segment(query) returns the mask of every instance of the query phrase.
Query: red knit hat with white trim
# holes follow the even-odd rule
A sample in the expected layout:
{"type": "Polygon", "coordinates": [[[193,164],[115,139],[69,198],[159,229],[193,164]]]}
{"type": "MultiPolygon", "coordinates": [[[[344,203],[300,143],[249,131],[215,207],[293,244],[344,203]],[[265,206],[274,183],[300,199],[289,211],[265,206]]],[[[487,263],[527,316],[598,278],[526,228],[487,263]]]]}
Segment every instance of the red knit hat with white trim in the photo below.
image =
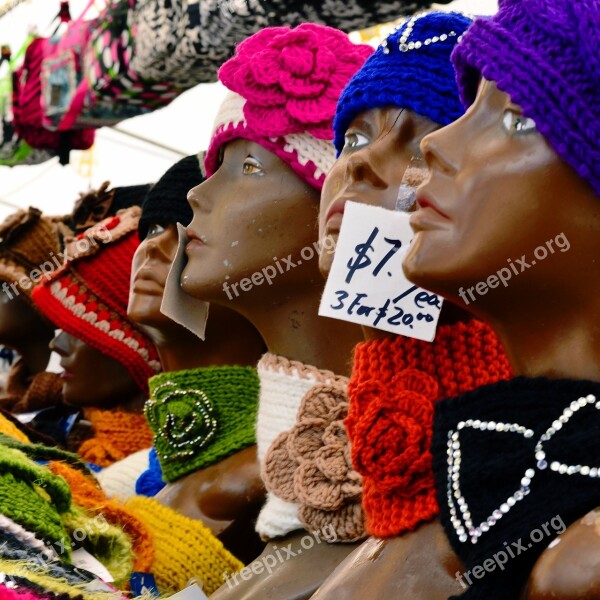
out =
{"type": "Polygon", "coordinates": [[[139,244],[137,232],[141,209],[135,206],[121,212],[116,216],[105,219],[66,243],[65,264],[47,280],[35,287],[32,293],[32,299],[41,312],[57,326],[66,332],[121,363],[127,368],[140,388],[147,394],[148,390],[147,380],[161,370],[157,352],[152,342],[127,316],[132,258],[139,244]]]}

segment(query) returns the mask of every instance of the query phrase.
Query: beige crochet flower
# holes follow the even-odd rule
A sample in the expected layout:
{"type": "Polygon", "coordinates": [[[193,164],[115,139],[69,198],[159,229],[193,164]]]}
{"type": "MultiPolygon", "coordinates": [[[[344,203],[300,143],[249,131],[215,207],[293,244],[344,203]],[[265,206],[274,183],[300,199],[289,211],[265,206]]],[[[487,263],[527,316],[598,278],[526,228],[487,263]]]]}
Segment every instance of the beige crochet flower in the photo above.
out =
{"type": "Polygon", "coordinates": [[[325,525],[333,526],[338,541],[348,542],[357,540],[365,536],[364,515],[361,504],[362,479],[352,466],[350,444],[343,422],[348,412],[348,399],[345,385],[340,383],[316,385],[308,391],[302,400],[294,427],[289,431],[281,433],[273,442],[265,458],[262,475],[267,489],[282,499],[299,504],[298,517],[307,530],[321,530],[325,525]]]}

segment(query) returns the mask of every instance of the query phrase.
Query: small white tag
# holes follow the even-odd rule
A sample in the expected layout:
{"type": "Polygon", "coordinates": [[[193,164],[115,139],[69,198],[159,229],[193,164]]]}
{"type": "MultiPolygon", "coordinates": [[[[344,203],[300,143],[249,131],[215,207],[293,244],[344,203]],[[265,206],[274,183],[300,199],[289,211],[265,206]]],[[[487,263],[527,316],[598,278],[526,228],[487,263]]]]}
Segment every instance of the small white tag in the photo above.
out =
{"type": "Polygon", "coordinates": [[[21,423],[26,424],[31,422],[43,409],[41,410],[24,413],[14,414],[15,418],[19,420],[21,423]]]}
{"type": "Polygon", "coordinates": [[[105,582],[109,583],[114,581],[114,579],[110,573],[103,564],[83,548],[79,548],[72,553],[72,564],[76,567],[86,570],[97,576],[105,582]]]}
{"type": "Polygon", "coordinates": [[[331,269],[320,304],[319,315],[347,321],[426,341],[434,339],[441,308],[442,300],[439,296],[416,286],[407,280],[402,269],[402,263],[414,235],[409,223],[409,214],[354,202],[347,202],[331,269]]]}
{"type": "Polygon", "coordinates": [[[208,598],[203,591],[200,586],[196,584],[192,584],[175,594],[169,597],[169,600],[208,600],[208,598]]]}
{"type": "Polygon", "coordinates": [[[160,310],[167,317],[186,328],[203,340],[205,339],[205,330],[208,313],[209,304],[184,293],[180,284],[181,274],[187,262],[185,247],[188,242],[184,227],[179,222],[177,225],[179,240],[177,251],[169,272],[165,286],[160,310]]]}

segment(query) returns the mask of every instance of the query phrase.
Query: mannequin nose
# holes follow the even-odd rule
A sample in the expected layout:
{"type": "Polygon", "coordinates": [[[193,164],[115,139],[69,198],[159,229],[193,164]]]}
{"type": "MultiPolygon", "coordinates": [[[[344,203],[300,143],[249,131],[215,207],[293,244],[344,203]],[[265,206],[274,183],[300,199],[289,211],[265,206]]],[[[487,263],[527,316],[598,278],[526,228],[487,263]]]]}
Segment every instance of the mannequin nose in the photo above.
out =
{"type": "MultiPolygon", "coordinates": [[[[458,152],[465,140],[459,143],[455,138],[456,127],[459,121],[435,131],[425,136],[421,142],[420,146],[423,158],[429,169],[434,170],[436,169],[448,175],[452,176],[458,171],[457,162],[460,158],[458,152]]],[[[457,128],[460,130],[460,123],[457,128]]]]}
{"type": "Polygon", "coordinates": [[[383,189],[387,188],[387,184],[377,172],[372,162],[372,158],[364,151],[355,152],[347,161],[346,176],[354,183],[365,183],[379,189],[383,189]]]}
{"type": "Polygon", "coordinates": [[[59,333],[50,341],[49,346],[50,349],[58,354],[63,357],[68,356],[71,352],[70,335],[59,329],[59,333]]]}

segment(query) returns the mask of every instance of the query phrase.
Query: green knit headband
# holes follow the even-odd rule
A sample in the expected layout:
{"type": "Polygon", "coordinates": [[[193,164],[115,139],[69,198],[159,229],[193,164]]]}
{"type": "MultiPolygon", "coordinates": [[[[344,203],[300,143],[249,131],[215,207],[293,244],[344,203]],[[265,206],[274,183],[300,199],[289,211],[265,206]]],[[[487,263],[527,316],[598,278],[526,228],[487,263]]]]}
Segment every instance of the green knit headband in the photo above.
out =
{"type": "Polygon", "coordinates": [[[145,406],[145,414],[154,433],[154,444],[165,480],[171,482],[189,473],[212,464],[239,450],[255,443],[255,424],[258,404],[259,382],[256,370],[250,367],[228,366],[219,366],[178,371],[156,375],[149,380],[150,397],[145,406]]]}

